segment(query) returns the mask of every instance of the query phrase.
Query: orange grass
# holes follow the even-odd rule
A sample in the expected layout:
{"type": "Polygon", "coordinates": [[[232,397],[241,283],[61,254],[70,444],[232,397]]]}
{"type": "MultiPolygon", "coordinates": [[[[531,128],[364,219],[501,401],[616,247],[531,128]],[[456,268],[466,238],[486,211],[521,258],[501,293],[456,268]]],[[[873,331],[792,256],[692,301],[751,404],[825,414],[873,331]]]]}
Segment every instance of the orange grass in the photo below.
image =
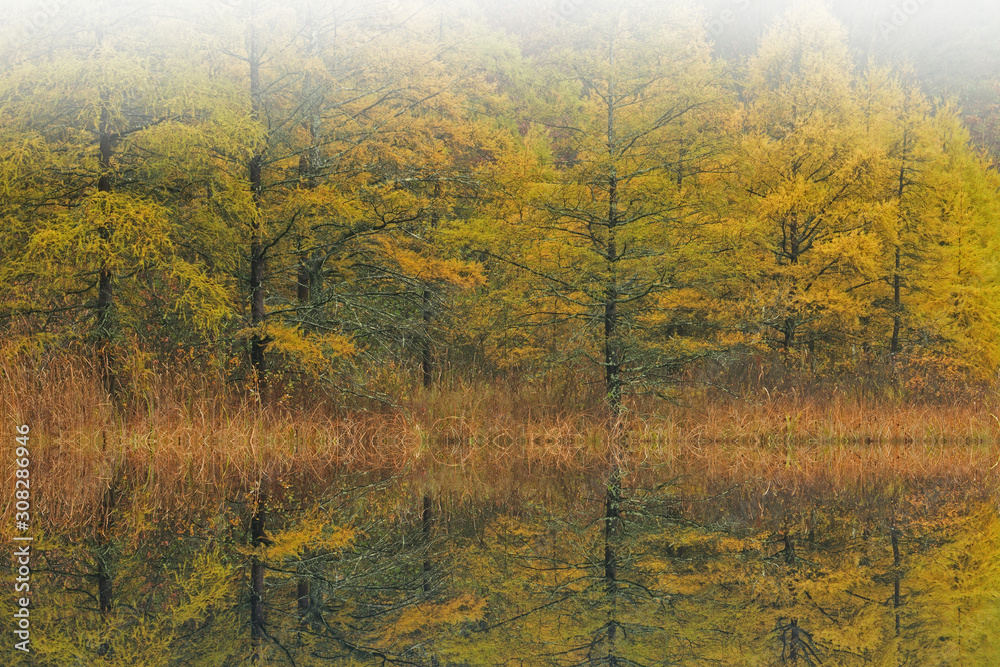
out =
{"type": "MultiPolygon", "coordinates": [[[[109,488],[115,492],[115,521],[140,527],[152,517],[180,516],[198,507],[210,512],[228,503],[243,502],[260,490],[287,503],[334,489],[359,475],[403,478],[414,488],[485,495],[512,489],[530,480],[567,473],[603,474],[609,461],[608,426],[599,409],[564,411],[545,389],[529,386],[518,392],[482,381],[413,393],[396,408],[336,409],[320,399],[303,408],[283,404],[263,409],[255,400],[191,373],[159,372],[131,394],[125,408],[114,406],[102,389],[95,370],[67,358],[40,365],[8,359],[0,365],[0,409],[11,446],[16,423],[31,426],[33,511],[43,526],[99,526],[109,488]]],[[[624,418],[625,446],[615,452],[636,485],[645,477],[676,478],[683,494],[727,494],[748,509],[756,502],[762,514],[771,500],[801,497],[880,497],[907,489],[935,485],[953,495],[981,497],[995,489],[1000,451],[995,442],[998,408],[979,402],[936,405],[873,403],[849,397],[767,396],[756,402],[700,395],[680,405],[662,403],[641,416],[635,408],[624,418]]],[[[12,524],[13,460],[3,466],[5,490],[0,523],[7,532],[12,524]]]]}

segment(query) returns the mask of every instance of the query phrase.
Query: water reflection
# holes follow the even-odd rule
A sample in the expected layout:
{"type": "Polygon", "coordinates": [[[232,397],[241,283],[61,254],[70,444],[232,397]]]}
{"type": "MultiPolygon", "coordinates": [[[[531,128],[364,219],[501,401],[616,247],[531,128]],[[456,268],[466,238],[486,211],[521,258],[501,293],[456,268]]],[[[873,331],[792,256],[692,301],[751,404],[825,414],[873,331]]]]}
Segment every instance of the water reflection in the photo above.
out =
{"type": "Polygon", "coordinates": [[[623,470],[620,493],[607,474],[512,470],[506,483],[484,480],[451,467],[377,479],[343,476],[336,491],[312,498],[287,485],[258,490],[182,516],[158,516],[155,508],[136,509],[143,520],[111,524],[101,539],[56,532],[37,538],[31,662],[35,665],[235,665],[240,664],[341,665],[957,665],[1000,664],[998,522],[996,510],[988,501],[948,497],[930,481],[925,489],[882,484],[880,493],[792,494],[770,489],[750,494],[736,487],[710,488],[702,480],[671,477],[671,470],[623,470]],[[111,575],[113,604],[103,611],[97,578],[111,575]]]}

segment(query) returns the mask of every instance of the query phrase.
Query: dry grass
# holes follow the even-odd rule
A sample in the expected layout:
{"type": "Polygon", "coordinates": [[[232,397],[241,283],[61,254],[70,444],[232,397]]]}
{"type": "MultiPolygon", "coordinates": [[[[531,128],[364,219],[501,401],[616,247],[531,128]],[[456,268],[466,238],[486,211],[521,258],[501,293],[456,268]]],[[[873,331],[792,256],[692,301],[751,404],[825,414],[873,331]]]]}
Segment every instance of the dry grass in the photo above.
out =
{"type": "MultiPolygon", "coordinates": [[[[268,409],[196,374],[158,373],[130,397],[126,409],[112,405],[97,379],[96,370],[75,361],[53,359],[41,366],[9,360],[0,365],[0,409],[13,442],[15,423],[31,425],[33,510],[42,523],[56,527],[101,525],[110,489],[114,491],[115,521],[141,526],[152,516],[182,515],[196,507],[208,512],[263,490],[283,503],[325,492],[344,483],[346,476],[405,476],[412,487],[465,494],[507,493],[532,481],[570,473],[602,473],[609,459],[608,426],[599,409],[564,411],[544,387],[517,392],[484,382],[413,393],[396,408],[335,410],[320,400],[303,409],[281,404],[268,409]]],[[[644,478],[678,478],[682,495],[722,495],[742,513],[762,517],[774,501],[785,507],[797,497],[878,499],[916,487],[938,488],[943,493],[981,497],[996,487],[998,409],[978,402],[935,405],[872,403],[841,395],[821,400],[787,394],[755,402],[695,396],[687,406],[658,405],[654,413],[626,418],[627,442],[619,461],[640,485],[644,478]]],[[[5,502],[0,521],[10,531],[13,505],[5,502]]],[[[13,466],[7,465],[4,488],[13,489],[13,466]]]]}
{"type": "Polygon", "coordinates": [[[801,440],[874,443],[892,441],[912,442],[921,441],[979,442],[993,439],[1000,430],[1000,423],[995,415],[1000,412],[1000,405],[990,405],[981,401],[959,401],[943,404],[890,401],[873,403],[846,396],[835,395],[820,398],[787,396],[763,398],[755,401],[711,398],[687,401],[688,407],[671,407],[658,412],[657,420],[670,425],[673,438],[697,441],[750,441],[765,442],[769,439],[791,436],[801,440]]]}

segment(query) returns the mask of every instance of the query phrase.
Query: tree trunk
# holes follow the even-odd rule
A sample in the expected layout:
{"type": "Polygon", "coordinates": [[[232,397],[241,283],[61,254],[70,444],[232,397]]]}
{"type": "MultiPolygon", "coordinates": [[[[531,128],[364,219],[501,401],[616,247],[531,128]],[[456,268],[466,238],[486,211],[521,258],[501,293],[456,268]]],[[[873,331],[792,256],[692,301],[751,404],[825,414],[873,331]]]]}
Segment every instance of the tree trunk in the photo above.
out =
{"type": "Polygon", "coordinates": [[[112,529],[114,518],[113,514],[117,501],[116,493],[117,475],[113,475],[102,501],[102,525],[99,529],[98,535],[97,574],[98,604],[102,622],[108,620],[113,608],[113,580],[111,556],[108,551],[109,535],[112,529]]]}
{"type": "MultiPolygon", "coordinates": [[[[259,662],[261,657],[260,650],[261,641],[265,635],[263,600],[264,588],[264,562],[255,554],[251,557],[250,572],[250,583],[251,587],[250,606],[251,646],[251,662],[259,662]]],[[[266,517],[264,508],[265,500],[264,494],[260,493],[257,498],[257,504],[251,519],[251,545],[256,548],[266,544],[265,527],[266,517]]]]}
{"type": "MultiPolygon", "coordinates": [[[[310,190],[315,188],[319,169],[320,157],[318,146],[318,127],[321,122],[314,109],[306,122],[310,138],[310,145],[307,151],[301,154],[299,160],[299,178],[304,187],[310,190]]],[[[297,299],[301,305],[307,306],[312,302],[313,272],[313,261],[307,249],[300,248],[299,266],[297,276],[297,299]]],[[[308,57],[312,57],[316,54],[318,38],[313,32],[305,53],[308,57]]],[[[313,86],[311,74],[307,71],[304,78],[303,88],[306,95],[311,95],[313,86]]]]}
{"type": "MultiPolygon", "coordinates": [[[[621,472],[617,462],[622,444],[620,426],[622,407],[622,361],[619,337],[619,287],[617,283],[617,267],[619,260],[617,241],[617,228],[619,220],[618,199],[618,179],[615,161],[617,157],[616,101],[614,81],[609,79],[606,135],[609,161],[606,258],[608,270],[608,281],[605,286],[604,321],[604,347],[605,385],[611,428],[609,447],[611,462],[605,501],[604,572],[605,587],[609,602],[607,633],[608,665],[618,666],[617,647],[617,601],[619,566],[618,543],[621,525],[620,509],[622,499],[621,472]]],[[[614,65],[614,42],[609,43],[609,65],[614,65]]]]}
{"type": "Polygon", "coordinates": [[[429,593],[431,589],[431,582],[432,564],[429,551],[430,549],[431,535],[433,523],[433,515],[432,498],[429,493],[425,493],[423,497],[422,510],[422,528],[425,551],[425,558],[423,562],[423,578],[422,587],[425,594],[429,593]]]}
{"type": "MultiPolygon", "coordinates": [[[[115,468],[102,498],[101,509],[101,519],[96,532],[96,549],[95,553],[98,608],[102,624],[109,623],[113,610],[113,559],[110,536],[113,530],[114,514],[118,499],[119,471],[115,468]]],[[[111,646],[106,642],[97,648],[97,655],[110,657],[111,646]]],[[[106,449],[106,435],[102,433],[102,454],[106,449]]]]}
{"type": "Polygon", "coordinates": [[[606,589],[609,594],[614,594],[617,590],[618,570],[619,564],[617,550],[617,541],[619,536],[621,523],[620,508],[622,499],[621,476],[620,469],[614,465],[609,478],[605,501],[605,538],[604,573],[606,589]]]}
{"type": "MultiPolygon", "coordinates": [[[[113,292],[113,275],[106,259],[99,270],[95,325],[97,334],[98,356],[105,391],[113,397],[116,395],[116,379],[114,375],[114,361],[111,341],[112,337],[114,297],[113,292]]],[[[100,114],[98,132],[99,162],[100,172],[97,185],[98,192],[109,194],[112,190],[111,172],[112,168],[112,138],[108,92],[102,88],[99,93],[100,101],[100,114]]],[[[115,231],[107,221],[102,221],[99,231],[102,241],[108,243],[115,231]]],[[[103,32],[98,29],[96,37],[97,47],[99,51],[103,44],[103,32]]]]}
{"type": "Polygon", "coordinates": [[[893,329],[890,348],[891,353],[896,355],[900,350],[900,340],[899,340],[901,325],[901,292],[900,271],[901,259],[899,246],[895,247],[895,270],[893,280],[893,290],[894,294],[893,307],[893,329]]]}
{"type": "MultiPolygon", "coordinates": [[[[423,344],[421,352],[421,368],[423,385],[425,389],[429,389],[433,383],[433,353],[431,323],[433,318],[432,295],[430,287],[425,286],[421,293],[421,316],[423,324],[423,344]]],[[[432,231],[438,227],[440,217],[436,206],[441,196],[441,189],[440,180],[434,183],[433,200],[435,204],[430,217],[430,224],[432,231]]]]}
{"type": "MultiPolygon", "coordinates": [[[[265,256],[266,252],[263,242],[263,233],[261,208],[262,186],[263,148],[258,146],[251,157],[248,166],[248,172],[254,208],[251,224],[250,268],[251,326],[257,328],[251,340],[250,360],[259,394],[263,401],[265,387],[265,351],[266,341],[261,329],[266,319],[264,282],[265,274],[265,256]]],[[[254,6],[251,7],[248,62],[250,70],[250,83],[251,115],[256,122],[261,120],[261,107],[260,58],[254,21],[254,6]]]]}
{"type": "Polygon", "coordinates": [[[901,576],[901,556],[898,541],[899,533],[897,529],[893,526],[890,531],[891,544],[893,553],[893,573],[894,583],[893,602],[895,626],[895,636],[899,637],[901,629],[901,596],[900,592],[901,576]]]}
{"type": "Polygon", "coordinates": [[[800,631],[796,619],[792,619],[791,621],[789,645],[789,659],[792,665],[798,664],[798,647],[800,640],[800,631]]]}
{"type": "MultiPolygon", "coordinates": [[[[263,145],[255,147],[248,164],[248,173],[254,209],[251,214],[250,269],[250,319],[255,331],[251,340],[250,359],[259,399],[262,405],[266,400],[265,353],[266,340],[262,330],[266,318],[265,303],[265,249],[263,241],[262,190],[262,174],[264,154],[263,145]]],[[[264,563],[256,553],[250,559],[250,587],[251,662],[261,662],[261,645],[265,632],[263,600],[264,590],[264,563]]],[[[248,43],[248,53],[251,117],[256,122],[260,122],[262,109],[260,73],[261,56],[257,40],[255,3],[251,1],[248,43]]],[[[265,530],[266,521],[265,506],[266,500],[264,492],[259,492],[250,525],[251,544],[255,549],[266,543],[265,530]]]]}
{"type": "MultiPolygon", "coordinates": [[[[894,260],[893,289],[893,330],[890,347],[890,352],[894,355],[901,350],[899,337],[901,326],[901,249],[898,243],[895,247],[894,260]]],[[[903,141],[903,156],[898,175],[897,198],[898,203],[902,208],[902,200],[905,193],[906,183],[906,159],[908,147],[909,133],[904,130],[903,141]]]]}
{"type": "Polygon", "coordinates": [[[793,343],[796,329],[796,325],[795,318],[790,316],[786,318],[782,330],[784,334],[783,343],[783,349],[785,352],[789,352],[793,343]]]}
{"type": "MultiPolygon", "coordinates": [[[[617,150],[616,143],[614,92],[614,85],[609,83],[607,123],[607,133],[610,168],[608,179],[608,198],[606,259],[608,268],[608,282],[605,287],[604,322],[604,355],[606,396],[611,419],[617,421],[621,413],[622,384],[621,371],[621,355],[618,338],[618,312],[619,292],[617,282],[617,265],[619,260],[617,244],[618,204],[618,178],[614,162],[617,150]]],[[[613,50],[609,56],[610,64],[614,63],[613,50]]]]}
{"type": "Polygon", "coordinates": [[[306,253],[302,251],[299,258],[299,264],[297,274],[297,287],[296,296],[299,304],[304,306],[308,305],[310,301],[311,285],[311,276],[308,267],[308,257],[306,253]]]}
{"type": "Polygon", "coordinates": [[[304,578],[300,577],[297,583],[297,607],[299,612],[304,617],[311,607],[311,593],[309,580],[304,578]]]}
{"type": "MultiPolygon", "coordinates": [[[[98,191],[104,193],[110,193],[112,189],[110,176],[112,152],[112,145],[109,127],[109,112],[106,93],[101,92],[101,111],[99,135],[99,149],[100,157],[99,162],[101,171],[97,186],[98,191]]],[[[108,338],[110,326],[110,315],[113,304],[113,277],[108,266],[104,264],[99,271],[97,310],[97,327],[101,338],[108,338]]],[[[100,234],[103,241],[108,242],[115,231],[106,223],[100,226],[100,234]]]]}
{"type": "MultiPolygon", "coordinates": [[[[112,345],[112,317],[114,304],[113,285],[113,275],[105,259],[99,271],[96,311],[97,352],[103,384],[106,392],[114,398],[117,394],[112,345]]],[[[98,608],[102,623],[108,623],[113,610],[113,570],[108,537],[113,524],[113,514],[116,503],[117,474],[113,474],[102,500],[102,524],[99,528],[97,537],[96,574],[98,608]]],[[[112,144],[109,102],[107,90],[102,88],[99,93],[100,101],[100,114],[98,132],[99,164],[100,172],[97,185],[98,192],[111,194],[112,144]]],[[[107,221],[102,221],[99,231],[102,241],[108,243],[115,231],[107,221]]],[[[106,656],[111,647],[105,642],[98,649],[98,655],[106,656]]],[[[103,32],[98,30],[96,36],[97,47],[99,51],[103,44],[103,32]]]]}
{"type": "MultiPolygon", "coordinates": [[[[795,301],[797,297],[798,286],[793,282],[788,296],[790,313],[785,319],[781,330],[784,335],[782,346],[784,352],[790,352],[796,332],[798,323],[797,318],[798,313],[795,307],[795,301]]],[[[792,214],[788,226],[788,246],[783,248],[790,265],[798,265],[801,247],[798,235],[799,227],[796,214],[792,214]]]]}
{"type": "Polygon", "coordinates": [[[433,384],[433,356],[431,344],[431,328],[432,314],[429,289],[425,288],[422,292],[421,301],[421,313],[423,324],[423,344],[421,352],[421,367],[423,387],[428,390],[433,384]]]}
{"type": "Polygon", "coordinates": [[[621,472],[617,465],[613,465],[609,478],[605,501],[604,577],[606,593],[609,599],[609,616],[607,628],[608,655],[609,665],[617,665],[618,661],[616,648],[617,632],[616,606],[618,589],[619,565],[618,543],[621,529],[621,505],[623,497],[621,483],[621,472]]]}

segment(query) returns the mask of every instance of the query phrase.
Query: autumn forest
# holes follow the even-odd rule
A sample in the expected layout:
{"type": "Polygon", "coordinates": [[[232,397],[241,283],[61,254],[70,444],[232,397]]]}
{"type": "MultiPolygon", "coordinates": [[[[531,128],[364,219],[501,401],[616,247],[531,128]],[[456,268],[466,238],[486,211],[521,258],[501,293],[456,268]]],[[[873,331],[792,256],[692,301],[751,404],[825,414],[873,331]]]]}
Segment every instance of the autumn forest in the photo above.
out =
{"type": "Polygon", "coordinates": [[[942,73],[913,35],[935,20],[930,2],[860,3],[714,1],[522,2],[455,0],[179,0],[168,2],[56,0],[0,10],[0,408],[5,424],[0,559],[16,573],[15,540],[32,538],[30,605],[4,598],[0,614],[31,608],[31,642],[10,655],[31,665],[993,665],[1000,657],[1000,517],[996,511],[1000,350],[1000,75],[986,66],[942,73]]]}

